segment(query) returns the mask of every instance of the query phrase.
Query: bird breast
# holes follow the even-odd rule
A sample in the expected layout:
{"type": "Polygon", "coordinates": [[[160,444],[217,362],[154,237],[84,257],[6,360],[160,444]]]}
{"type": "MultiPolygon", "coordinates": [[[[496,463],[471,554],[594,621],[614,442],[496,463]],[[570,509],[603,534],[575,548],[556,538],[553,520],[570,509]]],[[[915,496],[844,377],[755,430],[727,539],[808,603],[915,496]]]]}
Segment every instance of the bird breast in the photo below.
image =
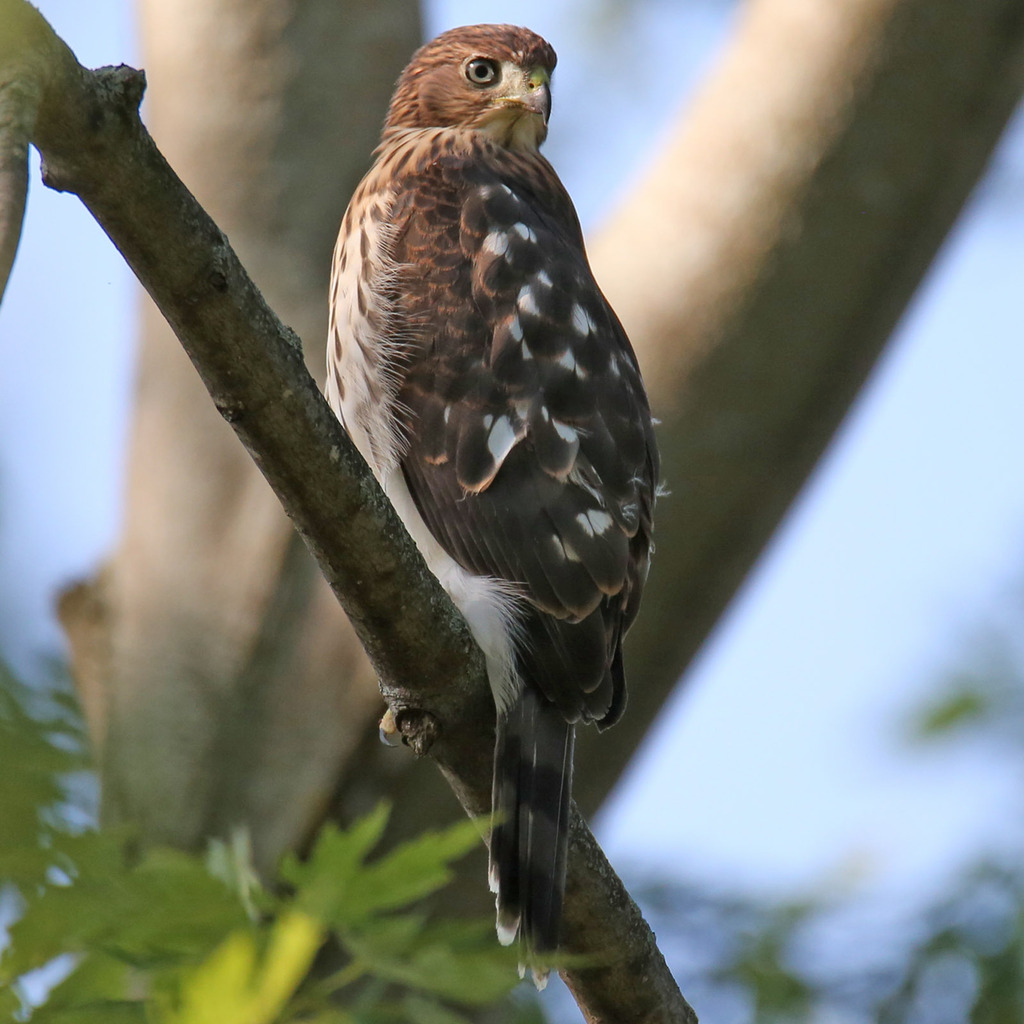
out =
{"type": "Polygon", "coordinates": [[[327,398],[358,449],[382,484],[402,455],[402,439],[398,431],[397,398],[401,383],[403,332],[397,318],[392,295],[396,268],[390,253],[390,212],[394,199],[386,190],[364,198],[358,191],[345,217],[335,250],[332,268],[327,383],[327,398]]]}

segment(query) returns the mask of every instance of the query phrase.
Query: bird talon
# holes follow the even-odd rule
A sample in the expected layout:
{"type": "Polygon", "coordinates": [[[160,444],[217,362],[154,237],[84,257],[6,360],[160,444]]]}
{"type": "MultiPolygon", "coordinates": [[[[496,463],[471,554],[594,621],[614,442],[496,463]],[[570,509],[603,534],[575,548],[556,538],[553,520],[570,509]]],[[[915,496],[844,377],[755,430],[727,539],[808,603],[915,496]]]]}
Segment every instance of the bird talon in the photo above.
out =
{"type": "Polygon", "coordinates": [[[394,714],[389,707],[379,722],[379,736],[381,743],[389,747],[395,747],[399,745],[400,732],[394,714]]]}

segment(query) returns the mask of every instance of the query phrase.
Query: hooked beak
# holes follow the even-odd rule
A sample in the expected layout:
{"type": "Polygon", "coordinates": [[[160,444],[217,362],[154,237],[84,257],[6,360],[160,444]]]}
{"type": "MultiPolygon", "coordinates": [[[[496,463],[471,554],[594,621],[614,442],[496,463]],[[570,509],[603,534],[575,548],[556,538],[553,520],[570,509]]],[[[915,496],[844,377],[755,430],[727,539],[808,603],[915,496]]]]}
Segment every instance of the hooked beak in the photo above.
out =
{"type": "Polygon", "coordinates": [[[515,149],[536,150],[546,137],[551,106],[550,75],[543,67],[537,67],[527,70],[508,62],[505,68],[504,88],[486,104],[477,122],[477,127],[488,132],[503,145],[515,149]]]}
{"type": "Polygon", "coordinates": [[[541,116],[546,127],[551,109],[551,98],[549,86],[545,83],[534,88],[522,99],[522,105],[530,112],[541,116]]]}
{"type": "Polygon", "coordinates": [[[523,105],[531,112],[541,116],[546,127],[550,115],[551,107],[550,78],[546,70],[542,68],[535,68],[530,74],[527,80],[527,90],[522,99],[523,105]]]}
{"type": "Polygon", "coordinates": [[[527,112],[541,117],[543,124],[546,129],[551,109],[550,77],[543,68],[536,68],[524,79],[520,79],[511,93],[507,94],[498,101],[501,106],[527,112]]]}

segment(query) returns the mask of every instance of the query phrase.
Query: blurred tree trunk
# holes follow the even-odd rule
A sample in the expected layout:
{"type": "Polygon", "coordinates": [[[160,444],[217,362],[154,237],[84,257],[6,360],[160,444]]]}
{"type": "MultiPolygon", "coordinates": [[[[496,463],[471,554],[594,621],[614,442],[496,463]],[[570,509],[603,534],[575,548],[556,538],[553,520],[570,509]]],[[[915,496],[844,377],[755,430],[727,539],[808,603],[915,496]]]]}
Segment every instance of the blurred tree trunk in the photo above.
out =
{"type": "Polygon", "coordinates": [[[584,732],[578,798],[583,809],[596,810],[659,711],[672,681],[690,662],[749,571],[834,434],[984,169],[1024,90],[1024,2],[1014,0],[749,0],[718,65],[671,134],[660,156],[598,235],[590,250],[596,274],[636,346],[655,411],[669,496],[658,505],[656,523],[657,552],[640,616],[626,644],[631,679],[629,711],[608,736],[584,732]]]}
{"type": "MultiPolygon", "coordinates": [[[[138,391],[123,542],[95,589],[65,599],[81,684],[92,733],[102,748],[104,818],[141,822],[145,836],[190,848],[243,822],[251,828],[258,863],[264,867],[320,822],[336,782],[381,704],[373,675],[340,609],[260,474],[216,409],[170,329],[148,299],[144,299],[138,391]],[[80,625],[88,608],[101,634],[80,625]]],[[[310,369],[321,380],[326,334],[326,298],[331,249],[348,198],[368,165],[394,81],[421,35],[417,0],[381,0],[375,4],[281,0],[139,0],[148,85],[146,119],[162,152],[220,225],[271,305],[305,342],[310,369]]]]}
{"type": "MultiPolygon", "coordinates": [[[[982,168],[1020,92],[1024,27],[1018,0],[850,0],[751,0],[724,59],[656,165],[592,246],[596,272],[636,343],[659,417],[670,496],[659,505],[657,560],[630,652],[631,705],[624,724],[580,748],[578,795],[585,811],[598,806],[826,445],[982,168]]],[[[261,867],[304,838],[327,811],[345,816],[388,794],[397,802],[397,827],[406,832],[458,812],[437,774],[376,743],[376,718],[383,706],[352,634],[260,477],[213,407],[167,328],[147,305],[123,547],[99,582],[70,593],[63,607],[91,729],[102,747],[105,815],[142,822],[146,836],[192,847],[240,822],[250,826],[261,867]]],[[[321,371],[329,250],[347,198],[369,160],[393,80],[420,38],[417,11],[409,0],[364,5],[292,0],[142,0],[151,131],[172,164],[228,235],[270,303],[304,340],[313,372],[321,371]]]]}

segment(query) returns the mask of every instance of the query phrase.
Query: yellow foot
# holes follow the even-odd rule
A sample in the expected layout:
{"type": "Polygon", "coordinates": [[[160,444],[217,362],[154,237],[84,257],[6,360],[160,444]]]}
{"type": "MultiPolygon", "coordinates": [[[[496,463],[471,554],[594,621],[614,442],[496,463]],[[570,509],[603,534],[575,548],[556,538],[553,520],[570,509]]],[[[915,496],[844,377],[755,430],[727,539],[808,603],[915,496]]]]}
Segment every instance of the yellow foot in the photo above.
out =
{"type": "Polygon", "coordinates": [[[400,735],[393,711],[389,708],[379,722],[379,736],[382,743],[390,747],[398,746],[400,735]]]}

